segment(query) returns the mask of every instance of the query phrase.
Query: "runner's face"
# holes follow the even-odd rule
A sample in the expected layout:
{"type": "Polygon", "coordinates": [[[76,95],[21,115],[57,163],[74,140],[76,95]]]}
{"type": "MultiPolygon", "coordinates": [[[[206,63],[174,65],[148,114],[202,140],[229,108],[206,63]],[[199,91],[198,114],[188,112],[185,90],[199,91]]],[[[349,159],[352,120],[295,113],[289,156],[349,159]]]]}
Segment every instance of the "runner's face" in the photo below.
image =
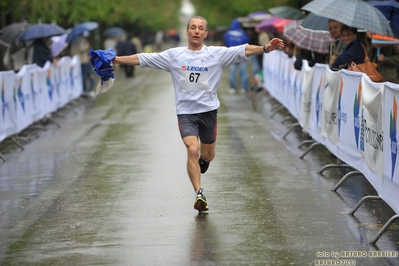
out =
{"type": "Polygon", "coordinates": [[[203,42],[203,41],[207,36],[208,32],[206,28],[206,24],[204,20],[200,19],[191,19],[189,26],[187,30],[186,34],[188,37],[189,46],[198,47],[202,46],[203,42]]]}

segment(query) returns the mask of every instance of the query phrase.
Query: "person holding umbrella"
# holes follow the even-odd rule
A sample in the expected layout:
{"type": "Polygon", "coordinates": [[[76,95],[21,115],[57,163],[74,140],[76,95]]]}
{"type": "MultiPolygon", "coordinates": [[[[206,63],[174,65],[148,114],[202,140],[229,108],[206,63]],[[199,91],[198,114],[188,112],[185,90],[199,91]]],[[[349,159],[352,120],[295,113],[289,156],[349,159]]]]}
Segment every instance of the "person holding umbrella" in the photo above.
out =
{"type": "Polygon", "coordinates": [[[356,64],[360,64],[364,62],[365,54],[361,40],[357,37],[358,33],[357,28],[350,27],[344,24],[341,28],[341,37],[343,41],[346,46],[345,50],[335,59],[331,67],[334,70],[343,69],[341,68],[347,69],[350,63],[353,62],[356,64]]]}
{"type": "Polygon", "coordinates": [[[40,38],[35,40],[33,44],[33,52],[32,63],[38,65],[39,67],[43,67],[47,61],[49,61],[56,65],[57,61],[52,55],[51,53],[50,42],[51,37],[43,37],[45,38],[40,38]]]}

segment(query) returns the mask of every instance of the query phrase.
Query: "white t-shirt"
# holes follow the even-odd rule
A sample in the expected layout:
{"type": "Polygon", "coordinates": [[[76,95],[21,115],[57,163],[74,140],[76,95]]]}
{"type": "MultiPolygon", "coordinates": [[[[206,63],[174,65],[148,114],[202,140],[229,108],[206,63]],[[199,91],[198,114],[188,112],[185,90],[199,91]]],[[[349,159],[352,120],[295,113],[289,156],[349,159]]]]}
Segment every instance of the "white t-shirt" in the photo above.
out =
{"type": "Polygon", "coordinates": [[[159,53],[142,53],[138,54],[141,67],[147,67],[164,70],[170,72],[172,77],[175,93],[176,110],[177,114],[192,114],[206,112],[213,110],[218,109],[220,105],[217,95],[217,90],[222,74],[223,68],[232,64],[249,59],[245,55],[245,47],[247,44],[228,48],[220,46],[203,46],[201,50],[197,51],[190,50],[186,47],[182,47],[172,48],[159,53]]]}

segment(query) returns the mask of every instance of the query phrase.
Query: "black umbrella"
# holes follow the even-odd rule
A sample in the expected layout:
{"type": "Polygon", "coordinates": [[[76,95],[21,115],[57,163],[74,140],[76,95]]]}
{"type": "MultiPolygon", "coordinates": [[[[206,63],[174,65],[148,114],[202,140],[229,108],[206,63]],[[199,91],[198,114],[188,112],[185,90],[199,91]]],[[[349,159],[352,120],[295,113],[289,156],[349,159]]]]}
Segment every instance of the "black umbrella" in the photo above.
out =
{"type": "Polygon", "coordinates": [[[43,38],[62,35],[66,32],[65,29],[64,29],[59,26],[51,24],[38,24],[30,27],[20,34],[17,39],[19,41],[28,41],[43,38]]]}
{"type": "Polygon", "coordinates": [[[126,35],[126,31],[123,29],[119,27],[109,27],[111,28],[107,28],[103,33],[104,36],[107,37],[114,37],[126,35]]]}
{"type": "Polygon", "coordinates": [[[21,22],[15,23],[8,25],[1,29],[2,34],[0,37],[0,49],[8,48],[12,46],[12,43],[16,40],[17,36],[31,26],[30,24],[25,21],[26,22],[21,22]]]}

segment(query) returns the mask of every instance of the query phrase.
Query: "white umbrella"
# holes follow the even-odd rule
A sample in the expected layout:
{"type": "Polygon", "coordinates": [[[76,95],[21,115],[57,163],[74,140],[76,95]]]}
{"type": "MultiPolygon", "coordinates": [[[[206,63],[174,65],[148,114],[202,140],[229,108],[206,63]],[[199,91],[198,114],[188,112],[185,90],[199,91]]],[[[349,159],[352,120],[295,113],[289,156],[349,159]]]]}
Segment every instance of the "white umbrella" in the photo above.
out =
{"type": "Polygon", "coordinates": [[[302,7],[303,10],[309,11],[319,16],[325,17],[336,20],[351,27],[368,30],[369,31],[383,35],[393,36],[393,33],[386,17],[376,8],[366,2],[359,0],[315,0],[302,7]]]}

